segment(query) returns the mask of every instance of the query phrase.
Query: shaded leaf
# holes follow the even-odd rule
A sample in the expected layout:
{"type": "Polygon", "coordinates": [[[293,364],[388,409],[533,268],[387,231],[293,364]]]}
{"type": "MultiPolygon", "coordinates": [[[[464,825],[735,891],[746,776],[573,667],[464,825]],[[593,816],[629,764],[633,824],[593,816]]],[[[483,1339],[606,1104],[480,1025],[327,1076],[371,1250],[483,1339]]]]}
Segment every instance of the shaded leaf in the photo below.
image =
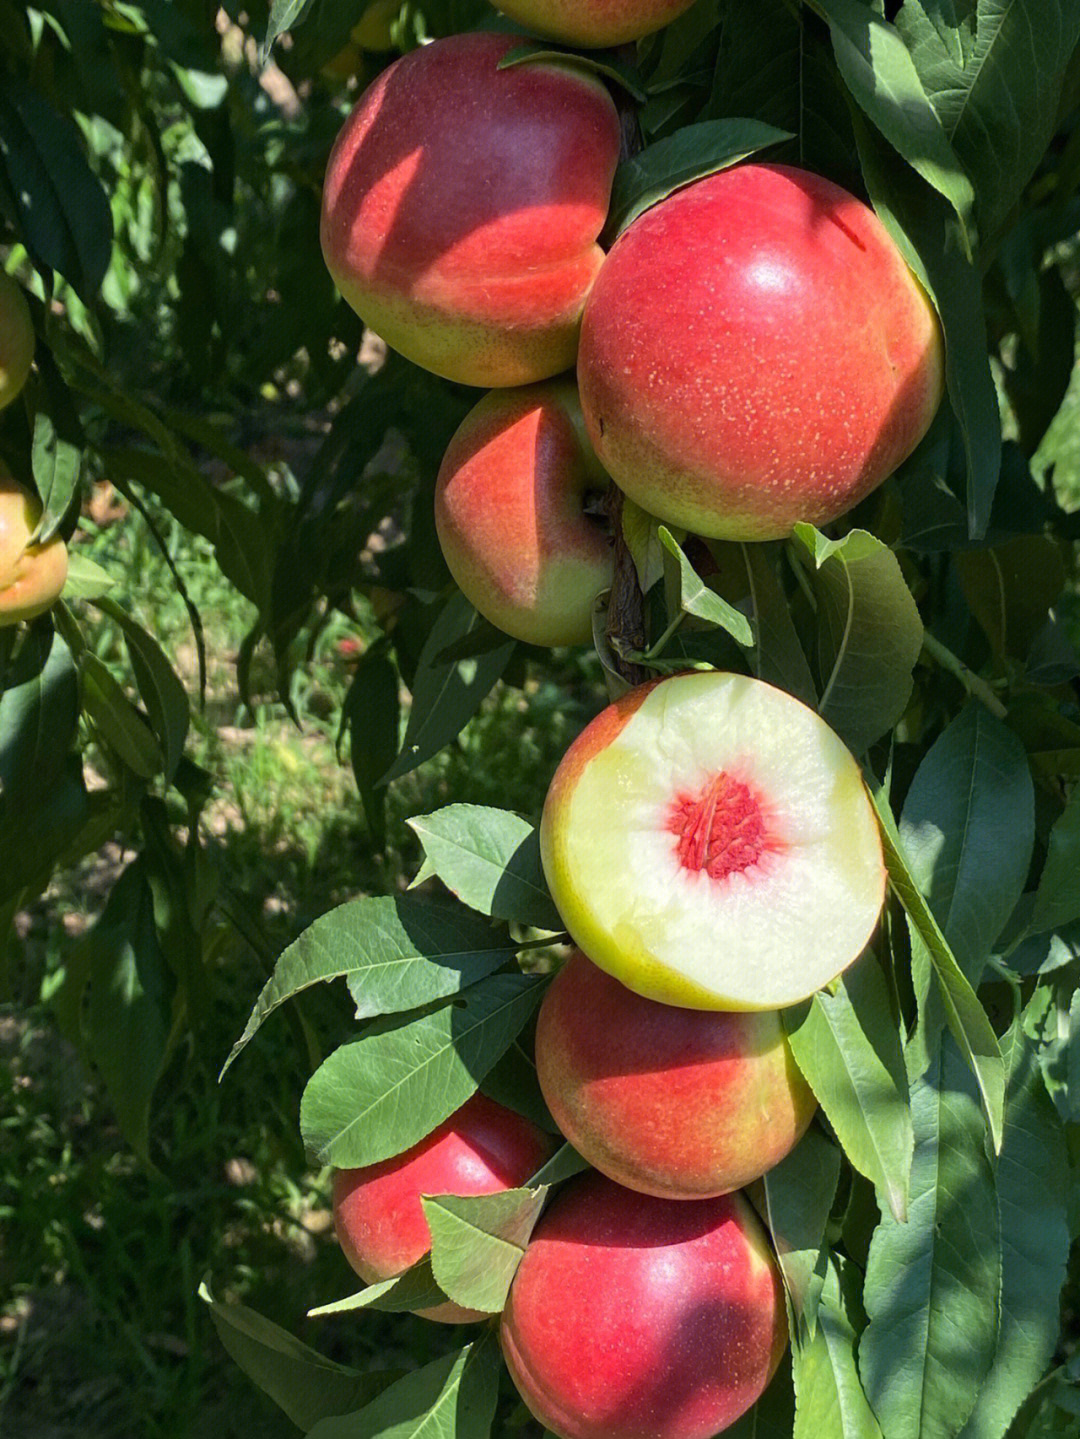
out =
{"type": "Polygon", "coordinates": [[[439,1305],[446,1302],[446,1295],[435,1282],[429,1257],[425,1257],[403,1273],[381,1282],[369,1284],[362,1290],[344,1299],[319,1306],[308,1311],[310,1317],[325,1317],[369,1308],[381,1312],[410,1312],[439,1305]]]}
{"type": "Polygon", "coordinates": [[[451,1299],[466,1308],[495,1314],[503,1310],[511,1283],[549,1192],[545,1185],[484,1195],[423,1197],[423,1208],[432,1236],[431,1265],[438,1284],[451,1299]]]}
{"type": "Polygon", "coordinates": [[[822,1283],[817,1273],[829,1215],[836,1194],[841,1158],[840,1150],[818,1129],[812,1126],[792,1151],[762,1177],[768,1222],[793,1311],[803,1321],[810,1336],[815,1332],[822,1283]]]}
{"type": "Polygon", "coordinates": [[[1055,822],[1049,836],[1047,855],[1036,892],[1029,930],[1036,932],[1062,929],[1080,918],[1080,785],[1072,790],[1064,811],[1055,822]]]}
{"type": "Polygon", "coordinates": [[[746,616],[704,583],[667,527],[660,525],[658,532],[660,542],[674,563],[674,577],[679,609],[684,613],[724,630],[742,646],[749,648],[754,644],[753,630],[746,616]]]}
{"type": "Polygon", "coordinates": [[[855,1353],[858,1335],[852,1315],[857,1313],[857,1284],[853,1264],[830,1253],[826,1265],[816,1327],[811,1337],[797,1339],[793,1344],[793,1373],[797,1407],[792,1439],[881,1439],[881,1430],[864,1393],[857,1370],[855,1353]]]}

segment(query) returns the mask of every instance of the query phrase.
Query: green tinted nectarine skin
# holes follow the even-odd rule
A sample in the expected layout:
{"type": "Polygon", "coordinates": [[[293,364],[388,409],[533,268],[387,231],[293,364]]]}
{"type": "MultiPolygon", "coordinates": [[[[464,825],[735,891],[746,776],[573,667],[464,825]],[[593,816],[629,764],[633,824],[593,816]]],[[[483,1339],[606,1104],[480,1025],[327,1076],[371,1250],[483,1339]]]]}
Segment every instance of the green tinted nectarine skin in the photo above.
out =
{"type": "Polygon", "coordinates": [[[28,304],[22,289],[15,280],[0,269],[0,410],[12,403],[23,389],[30,371],[35,347],[35,336],[28,304]]]}
{"type": "Polygon", "coordinates": [[[10,626],[33,618],[49,609],[61,595],[67,576],[68,558],[66,545],[58,535],[42,545],[30,542],[42,514],[40,502],[14,480],[9,471],[0,462],[0,626],[10,626]]]}
{"type": "Polygon", "coordinates": [[[743,541],[784,537],[802,520],[820,526],[849,510],[892,473],[927,432],[945,388],[943,340],[935,310],[882,224],[864,203],[824,178],[788,166],[744,164],[708,177],[670,195],[630,225],[611,250],[585,308],[578,370],[583,408],[597,455],[619,486],[649,513],[701,535],[743,541]]]}
{"type": "Polygon", "coordinates": [[[671,22],[690,8],[695,0],[497,0],[497,7],[504,13],[542,36],[584,48],[596,48],[626,44],[653,33],[671,22]]]}
{"type": "Polygon", "coordinates": [[[679,675],[636,688],[601,713],[579,736],[560,763],[545,800],[540,833],[543,867],[553,899],[575,943],[598,965],[635,992],[667,1004],[711,1010],[774,1010],[796,1003],[831,981],[861,954],[875,929],[884,898],[885,872],[880,835],[858,763],[820,716],[784,691],[750,677],[713,671],[679,675]]]}
{"type": "Polygon", "coordinates": [[[712,1439],[754,1404],[774,1373],[788,1341],[781,1281],[758,1220],[742,1195],[677,1202],[636,1194],[595,1173],[570,1181],[537,1226],[513,1281],[500,1329],[503,1352],[515,1385],[535,1418],[560,1439],[712,1439]]]}
{"type": "Polygon", "coordinates": [[[512,36],[474,33],[439,40],[413,51],[386,69],[360,98],[334,145],[324,185],[321,237],[325,260],[343,296],[371,328],[409,359],[446,378],[483,387],[522,385],[553,376],[574,365],[584,301],[604,258],[596,240],[606,219],[621,132],[613,100],[597,77],[564,65],[540,63],[499,70],[499,61],[516,42],[512,36]]]}
{"type": "Polygon", "coordinates": [[[535,1039],[536,1068],[545,1100],[562,1133],[591,1164],[619,1184],[643,1193],[678,1200],[718,1196],[742,1187],[768,1171],[789,1153],[811,1122],[817,1103],[794,1063],[779,1014],[702,1011],[660,1004],[632,992],[576,951],[556,977],[540,1008],[535,1039]]]}
{"type": "MultiPolygon", "coordinates": [[[[521,1186],[551,1157],[552,1139],[523,1117],[478,1093],[425,1139],[401,1155],[363,1168],[336,1171],[333,1186],[333,1213],[336,1233],[343,1252],[354,1270],[370,1284],[399,1275],[422,1258],[431,1247],[431,1235],[421,1202],[421,1195],[485,1195],[521,1186]]],[[[447,1323],[475,1322],[490,1317],[448,1302],[420,1312],[424,1317],[447,1323]]]]}
{"type": "Polygon", "coordinates": [[[547,646],[588,643],[591,639],[593,602],[612,580],[612,547],[606,529],[583,510],[590,495],[603,495],[609,483],[585,435],[576,388],[570,380],[554,380],[526,388],[492,391],[468,415],[449,446],[440,469],[435,494],[435,519],[444,557],[461,590],[482,615],[511,636],[533,644],[547,646]]]}

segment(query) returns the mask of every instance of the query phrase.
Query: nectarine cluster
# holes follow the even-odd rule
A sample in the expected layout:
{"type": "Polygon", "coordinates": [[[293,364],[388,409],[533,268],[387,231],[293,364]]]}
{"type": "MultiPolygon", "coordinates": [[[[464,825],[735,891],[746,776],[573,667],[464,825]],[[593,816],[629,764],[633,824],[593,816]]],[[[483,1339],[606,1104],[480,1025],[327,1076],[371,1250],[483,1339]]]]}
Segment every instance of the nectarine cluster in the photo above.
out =
{"type": "MultiPolygon", "coordinates": [[[[788,166],[746,163],[682,186],[634,221],[605,256],[601,244],[620,147],[620,116],[597,72],[568,58],[505,65],[514,37],[476,33],[434,42],[392,64],[360,98],[332,151],[325,189],[321,241],[336,284],[363,320],[408,358],[453,381],[489,388],[449,444],[435,486],[436,527],[450,572],[478,612],[511,635],[536,646],[587,643],[597,597],[612,584],[612,544],[604,525],[612,483],[659,520],[705,537],[753,541],[787,536],[801,520],[821,525],[845,513],[893,472],[927,430],[943,391],[942,332],[928,298],[872,210],[828,180],[788,166]]],[[[639,686],[603,712],[569,749],[551,785],[540,830],[544,874],[575,949],[551,985],[539,1015],[534,1046],[540,1086],[557,1126],[596,1171],[567,1185],[540,1221],[515,1277],[500,1328],[505,1358],[526,1405],[559,1439],[711,1439],[751,1406],[771,1379],[787,1337],[781,1278],[743,1188],[787,1156],[813,1119],[817,1102],[794,1063],[779,1012],[833,980],[866,948],[883,905],[885,872],[876,820],[855,759],[817,714],[783,691],[743,675],[701,671],[639,686]]],[[[385,1164],[337,1176],[334,1221],[349,1262],[369,1281],[401,1273],[427,1250],[421,1193],[479,1194],[524,1185],[548,1151],[548,1137],[480,1095],[420,1145],[385,1164]]],[[[654,32],[690,8],[686,0],[498,0],[498,8],[544,37],[587,48],[624,44],[654,32]]],[[[429,1317],[461,1321],[481,1317],[444,1304],[429,1317]]]]}

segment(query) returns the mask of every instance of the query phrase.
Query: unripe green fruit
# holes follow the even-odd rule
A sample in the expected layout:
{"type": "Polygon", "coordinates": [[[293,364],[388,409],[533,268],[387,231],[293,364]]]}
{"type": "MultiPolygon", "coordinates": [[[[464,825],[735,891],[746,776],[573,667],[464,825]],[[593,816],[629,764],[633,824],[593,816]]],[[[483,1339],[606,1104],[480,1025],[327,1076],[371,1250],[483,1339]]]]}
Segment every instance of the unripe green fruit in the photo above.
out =
{"type": "Polygon", "coordinates": [[[497,0],[497,8],[540,35],[583,48],[595,48],[619,45],[637,40],[662,28],[690,8],[695,0],[497,0]]]}

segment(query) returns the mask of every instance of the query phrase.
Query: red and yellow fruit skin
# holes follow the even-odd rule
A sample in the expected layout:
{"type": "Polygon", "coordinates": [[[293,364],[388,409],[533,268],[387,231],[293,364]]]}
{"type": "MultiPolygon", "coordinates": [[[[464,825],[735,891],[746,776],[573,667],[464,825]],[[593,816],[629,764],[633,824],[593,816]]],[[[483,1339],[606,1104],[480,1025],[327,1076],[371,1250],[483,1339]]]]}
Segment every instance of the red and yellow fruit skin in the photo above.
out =
{"type": "Polygon", "coordinates": [[[518,389],[491,392],[469,413],[447,450],[435,489],[435,518],[442,551],[459,587],[482,615],[511,636],[536,645],[550,646],[587,643],[592,639],[592,602],[612,581],[612,547],[604,528],[585,514],[582,507],[589,491],[603,492],[609,484],[585,435],[576,388],[571,381],[557,380],[518,389]]]}
{"type": "Polygon", "coordinates": [[[705,536],[743,541],[785,537],[799,520],[821,525],[847,511],[893,472],[925,434],[943,395],[943,341],[935,310],[879,220],[864,203],[823,178],[788,166],[745,164],[700,180],[648,210],[617,240],[590,295],[583,326],[578,368],[583,407],[596,454],[620,487],[650,513],[705,536]]]}
{"type": "Polygon", "coordinates": [[[55,536],[42,546],[30,542],[41,516],[42,510],[39,500],[17,483],[6,468],[0,462],[0,628],[32,619],[48,610],[60,596],[67,578],[68,562],[67,546],[59,536],[55,536]]]}
{"type": "Polygon", "coordinates": [[[710,1012],[663,1005],[632,992],[576,951],[555,979],[540,1008],[535,1043],[537,1071],[545,1100],[562,1133],[591,1164],[619,1184],[645,1194],[680,1200],[713,1197],[741,1188],[764,1174],[788,1154],[808,1127],[817,1104],[794,1062],[778,1012],[710,1012]]]}
{"type": "Polygon", "coordinates": [[[498,0],[498,9],[540,35],[583,48],[595,48],[625,44],[653,33],[670,23],[690,8],[695,0],[498,0]]]}
{"type": "MultiPolygon", "coordinates": [[[[485,1195],[521,1186],[549,1159],[553,1148],[551,1138],[523,1117],[478,1093],[423,1141],[401,1155],[363,1168],[336,1171],[333,1183],[333,1216],[338,1241],[352,1268],[369,1284],[394,1277],[412,1266],[430,1250],[431,1236],[421,1201],[421,1195],[485,1195]]],[[[449,1323],[475,1322],[490,1317],[449,1302],[418,1312],[429,1319],[449,1323]]]]}
{"type": "Polygon", "coordinates": [[[29,308],[25,295],[16,281],[0,269],[0,411],[13,402],[23,389],[30,371],[35,347],[35,336],[29,308]]]}
{"type": "Polygon", "coordinates": [[[613,100],[597,78],[564,65],[538,63],[498,70],[499,61],[517,41],[507,35],[467,34],[440,40],[412,52],[390,66],[361,97],[338,137],[328,164],[320,232],[326,263],[343,296],[371,328],[409,359],[446,378],[483,387],[522,385],[553,376],[574,366],[583,305],[604,257],[596,240],[606,218],[621,135],[613,100]]]}
{"type": "Polygon", "coordinates": [[[513,1282],[501,1325],[502,1350],[515,1384],[533,1415],[560,1439],[711,1439],[753,1405],[771,1379],[788,1340],[780,1277],[758,1220],[741,1194],[678,1203],[633,1193],[594,1173],[570,1182],[538,1224],[513,1282]]]}

